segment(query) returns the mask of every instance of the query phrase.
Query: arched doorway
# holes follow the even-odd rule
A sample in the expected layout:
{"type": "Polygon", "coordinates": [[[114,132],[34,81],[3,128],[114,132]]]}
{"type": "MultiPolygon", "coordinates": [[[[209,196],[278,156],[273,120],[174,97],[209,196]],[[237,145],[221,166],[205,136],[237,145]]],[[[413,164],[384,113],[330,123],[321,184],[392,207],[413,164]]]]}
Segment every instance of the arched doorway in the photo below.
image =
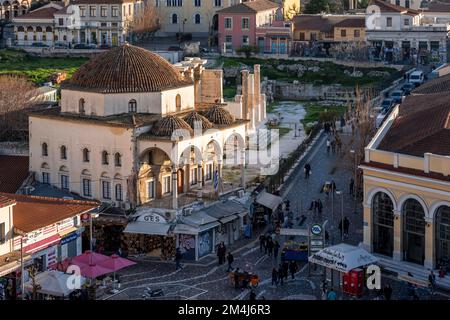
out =
{"type": "Polygon", "coordinates": [[[435,248],[436,262],[438,266],[445,261],[450,261],[450,206],[441,206],[436,210],[435,221],[435,232],[436,246],[435,248]]]}
{"type": "Polygon", "coordinates": [[[178,194],[182,194],[184,191],[184,170],[182,169],[178,169],[177,174],[177,190],[178,194]]]}
{"type": "Polygon", "coordinates": [[[393,257],[392,256],[393,252],[394,219],[393,208],[394,208],[393,203],[391,199],[386,193],[382,192],[377,192],[374,197],[372,202],[373,218],[373,248],[374,252],[393,257]]]}
{"type": "Polygon", "coordinates": [[[416,199],[407,199],[403,206],[403,215],[404,219],[403,230],[403,244],[404,260],[407,261],[423,265],[425,257],[425,214],[422,205],[416,199]]]}

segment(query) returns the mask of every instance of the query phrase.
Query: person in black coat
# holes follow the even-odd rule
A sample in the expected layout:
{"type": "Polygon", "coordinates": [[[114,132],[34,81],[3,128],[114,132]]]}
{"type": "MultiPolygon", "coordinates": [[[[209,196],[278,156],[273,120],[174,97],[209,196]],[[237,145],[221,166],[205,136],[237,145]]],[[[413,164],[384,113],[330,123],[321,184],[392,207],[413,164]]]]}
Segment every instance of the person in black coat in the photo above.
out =
{"type": "Polygon", "coordinates": [[[271,237],[269,236],[268,240],[267,238],[266,248],[267,246],[268,256],[271,257],[273,253],[274,244],[271,237]]]}
{"type": "Polygon", "coordinates": [[[275,285],[277,286],[278,284],[278,270],[275,268],[273,268],[272,273],[272,286],[275,285]]]}
{"type": "Polygon", "coordinates": [[[283,270],[283,275],[284,279],[287,279],[288,275],[289,267],[289,263],[286,261],[284,261],[282,266],[283,270]]]}
{"type": "Polygon", "coordinates": [[[280,245],[277,240],[276,240],[274,244],[273,245],[273,250],[274,258],[277,259],[278,259],[278,256],[280,245]]]}
{"type": "Polygon", "coordinates": [[[295,279],[295,273],[297,272],[298,268],[298,267],[295,261],[291,261],[289,264],[289,270],[291,274],[292,279],[295,279]]]}
{"type": "Polygon", "coordinates": [[[232,269],[232,264],[234,261],[234,257],[230,251],[227,256],[228,266],[227,272],[230,272],[232,269]]]}
{"type": "Polygon", "coordinates": [[[392,292],[392,287],[388,284],[387,283],[383,290],[383,293],[386,301],[387,299],[387,301],[391,300],[392,292]]]}
{"type": "Polygon", "coordinates": [[[265,252],[266,250],[266,238],[264,234],[261,234],[259,238],[260,244],[260,252],[263,252],[263,248],[265,252]]]}

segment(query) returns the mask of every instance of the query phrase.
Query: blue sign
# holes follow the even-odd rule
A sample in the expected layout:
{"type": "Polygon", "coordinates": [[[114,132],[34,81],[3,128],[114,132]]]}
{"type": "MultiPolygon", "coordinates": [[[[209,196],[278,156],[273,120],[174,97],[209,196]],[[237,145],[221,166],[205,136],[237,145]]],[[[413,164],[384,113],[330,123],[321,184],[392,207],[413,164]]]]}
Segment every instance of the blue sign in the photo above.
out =
{"type": "Polygon", "coordinates": [[[61,239],[60,244],[61,245],[63,245],[75,240],[79,237],[78,236],[77,232],[74,232],[65,237],[61,239]]]}

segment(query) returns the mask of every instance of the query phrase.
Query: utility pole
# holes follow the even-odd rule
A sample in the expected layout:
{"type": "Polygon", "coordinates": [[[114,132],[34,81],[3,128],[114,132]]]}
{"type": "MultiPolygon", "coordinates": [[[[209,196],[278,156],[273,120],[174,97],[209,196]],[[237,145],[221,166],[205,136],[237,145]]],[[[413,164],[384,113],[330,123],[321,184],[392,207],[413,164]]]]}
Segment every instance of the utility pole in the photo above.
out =
{"type": "Polygon", "coordinates": [[[357,196],[356,198],[357,188],[357,156],[356,151],[352,149],[351,151],[349,152],[354,154],[354,180],[353,191],[354,207],[354,211],[355,215],[357,213],[356,208],[357,196]]]}

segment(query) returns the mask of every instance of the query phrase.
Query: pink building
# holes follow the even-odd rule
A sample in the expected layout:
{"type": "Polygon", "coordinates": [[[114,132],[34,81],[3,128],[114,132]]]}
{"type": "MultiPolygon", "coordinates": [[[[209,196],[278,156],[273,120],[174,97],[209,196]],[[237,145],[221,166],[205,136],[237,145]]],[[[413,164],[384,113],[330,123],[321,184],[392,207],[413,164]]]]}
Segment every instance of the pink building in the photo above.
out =
{"type": "Polygon", "coordinates": [[[219,29],[219,49],[222,54],[229,53],[234,53],[236,49],[245,46],[257,46],[260,54],[288,54],[292,31],[291,23],[283,21],[281,17],[279,4],[266,0],[251,0],[218,11],[219,29]]]}

